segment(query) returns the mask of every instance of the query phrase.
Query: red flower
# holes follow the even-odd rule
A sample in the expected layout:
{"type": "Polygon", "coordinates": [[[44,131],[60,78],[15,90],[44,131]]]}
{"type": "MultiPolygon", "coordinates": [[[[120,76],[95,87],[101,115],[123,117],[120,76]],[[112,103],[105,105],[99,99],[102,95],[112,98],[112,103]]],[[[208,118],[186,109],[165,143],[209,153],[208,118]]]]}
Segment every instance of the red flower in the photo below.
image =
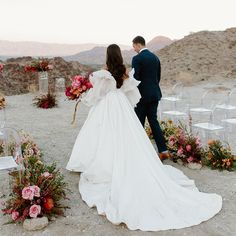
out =
{"type": "Polygon", "coordinates": [[[72,96],[71,89],[71,87],[66,87],[65,95],[68,97],[72,96]]]}
{"type": "Polygon", "coordinates": [[[50,211],[54,206],[54,202],[52,198],[50,197],[45,197],[43,207],[48,211],[50,211]]]}

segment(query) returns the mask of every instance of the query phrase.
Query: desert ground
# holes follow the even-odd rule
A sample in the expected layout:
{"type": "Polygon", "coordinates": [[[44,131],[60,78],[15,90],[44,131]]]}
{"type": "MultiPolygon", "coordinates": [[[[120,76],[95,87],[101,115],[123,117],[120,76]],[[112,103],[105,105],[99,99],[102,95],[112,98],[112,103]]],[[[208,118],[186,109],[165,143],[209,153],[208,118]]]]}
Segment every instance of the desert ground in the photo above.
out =
{"type": "MultiPolygon", "coordinates": [[[[212,170],[204,166],[201,170],[192,170],[168,160],[163,164],[172,165],[181,170],[190,178],[195,180],[196,184],[200,191],[220,194],[223,198],[223,207],[219,214],[208,221],[193,227],[177,230],[172,230],[156,232],[131,231],[124,225],[115,226],[104,217],[97,214],[96,208],[90,209],[81,199],[78,188],[79,174],[67,171],[65,167],[69,159],[72,148],[77,135],[85,120],[89,109],[81,104],[77,113],[77,122],[74,126],[70,124],[74,108],[74,102],[66,100],[62,93],[58,98],[58,107],[46,110],[37,108],[32,105],[32,100],[35,94],[26,94],[6,97],[7,101],[6,115],[7,117],[7,126],[13,127],[24,130],[32,136],[42,151],[44,161],[48,163],[56,162],[58,166],[65,176],[66,181],[67,181],[72,192],[67,196],[71,199],[66,202],[70,207],[66,212],[66,217],[60,217],[51,222],[45,229],[33,232],[25,231],[21,225],[10,224],[3,225],[8,220],[8,216],[4,216],[0,213],[0,236],[17,236],[21,235],[28,236],[32,235],[37,236],[59,236],[63,235],[72,236],[78,235],[89,236],[167,236],[181,236],[185,235],[202,236],[228,236],[236,234],[236,172],[212,170]]],[[[206,99],[225,99],[225,92],[230,88],[235,87],[236,82],[232,80],[230,81],[200,82],[197,84],[192,84],[184,88],[185,97],[190,106],[199,104],[201,94],[208,88],[215,88],[214,93],[206,99]]],[[[0,191],[4,191],[4,186],[6,186],[6,178],[1,176],[0,183],[0,191]]],[[[169,93],[171,88],[163,86],[163,96],[169,93]]],[[[186,105],[182,104],[182,110],[186,109],[186,105]]],[[[5,200],[2,197],[0,201],[5,200]]],[[[224,115],[223,111],[220,115],[224,115]]]]}

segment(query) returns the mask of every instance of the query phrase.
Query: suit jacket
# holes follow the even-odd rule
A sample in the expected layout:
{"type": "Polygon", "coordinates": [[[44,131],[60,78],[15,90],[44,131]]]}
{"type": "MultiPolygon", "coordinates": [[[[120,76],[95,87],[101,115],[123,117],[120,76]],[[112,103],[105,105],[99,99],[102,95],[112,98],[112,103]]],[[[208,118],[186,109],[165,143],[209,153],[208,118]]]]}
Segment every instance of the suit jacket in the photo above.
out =
{"type": "Polygon", "coordinates": [[[154,54],[149,51],[147,48],[142,51],[137,55],[133,57],[132,62],[132,67],[134,68],[135,72],[134,76],[136,80],[142,81],[141,82],[138,87],[142,97],[142,100],[150,102],[151,101],[158,101],[161,99],[162,95],[159,85],[161,74],[161,67],[159,58],[154,54]]]}

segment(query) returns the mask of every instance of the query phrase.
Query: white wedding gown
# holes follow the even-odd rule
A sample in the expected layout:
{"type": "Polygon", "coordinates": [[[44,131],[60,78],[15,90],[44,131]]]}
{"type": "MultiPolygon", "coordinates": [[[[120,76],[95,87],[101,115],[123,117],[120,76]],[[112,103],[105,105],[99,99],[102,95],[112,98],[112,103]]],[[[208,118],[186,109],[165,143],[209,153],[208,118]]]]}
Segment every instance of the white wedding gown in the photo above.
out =
{"type": "Polygon", "coordinates": [[[137,117],[132,107],[140,100],[140,96],[137,86],[140,83],[133,78],[134,71],[131,71],[129,79],[125,80],[123,86],[117,90],[115,80],[107,70],[101,70],[94,73],[90,78],[93,88],[83,97],[82,101],[89,106],[92,106],[87,118],[76,139],[70,159],[67,165],[67,169],[71,171],[84,172],[80,175],[79,188],[83,200],[91,207],[96,206],[99,214],[105,215],[113,224],[125,223],[129,229],[134,230],[139,229],[145,231],[154,231],[172,229],[178,229],[191,226],[196,225],[211,218],[221,210],[222,204],[222,199],[219,195],[199,192],[195,185],[193,180],[188,179],[181,171],[173,167],[167,165],[163,165],[137,117]]]}

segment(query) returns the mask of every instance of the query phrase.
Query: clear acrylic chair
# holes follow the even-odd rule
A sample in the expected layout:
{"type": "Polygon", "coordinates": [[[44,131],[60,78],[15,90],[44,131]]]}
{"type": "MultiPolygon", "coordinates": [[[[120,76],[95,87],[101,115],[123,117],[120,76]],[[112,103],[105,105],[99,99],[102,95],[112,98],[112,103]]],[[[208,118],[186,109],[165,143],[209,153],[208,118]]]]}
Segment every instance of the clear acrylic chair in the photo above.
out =
{"type": "Polygon", "coordinates": [[[219,139],[224,141],[227,139],[225,135],[225,130],[224,126],[219,125],[215,123],[214,118],[214,113],[216,108],[214,107],[211,111],[209,119],[207,122],[203,122],[195,123],[192,124],[192,128],[193,132],[197,134],[201,137],[202,143],[206,145],[209,139],[219,139]]]}
{"type": "Polygon", "coordinates": [[[175,110],[176,110],[177,102],[181,100],[182,99],[183,91],[183,84],[180,82],[176,83],[171,89],[171,92],[169,96],[164,96],[162,97],[162,101],[170,102],[172,105],[172,109],[175,110]]]}
{"type": "Polygon", "coordinates": [[[226,138],[227,142],[231,148],[232,151],[235,155],[236,153],[236,118],[226,118],[228,119],[224,119],[223,118],[222,123],[225,129],[226,133],[226,138]]]}
{"type": "Polygon", "coordinates": [[[212,90],[211,89],[207,89],[202,95],[200,99],[200,103],[199,106],[196,106],[189,109],[191,110],[189,110],[193,120],[193,123],[196,123],[204,121],[208,121],[212,113],[214,105],[214,101],[213,103],[211,98],[210,100],[210,95],[212,92],[212,90]]]}
{"type": "Polygon", "coordinates": [[[13,172],[18,172],[20,178],[21,176],[21,172],[23,169],[23,161],[21,147],[21,142],[19,134],[14,128],[7,127],[3,127],[1,128],[0,129],[0,185],[0,189],[8,189],[7,185],[10,186],[11,180],[11,178],[9,174],[13,172]]]}
{"type": "Polygon", "coordinates": [[[183,101],[183,84],[180,82],[178,82],[172,87],[170,96],[163,96],[161,100],[159,111],[159,116],[161,119],[165,119],[166,118],[170,119],[176,124],[180,121],[185,121],[188,117],[188,107],[183,101]]]}
{"type": "Polygon", "coordinates": [[[227,98],[226,101],[222,102],[222,103],[217,105],[216,108],[216,109],[221,110],[224,112],[224,119],[226,119],[230,118],[230,114],[232,111],[236,111],[236,107],[235,103],[232,98],[233,94],[235,94],[236,92],[236,88],[233,88],[235,89],[231,89],[227,94],[227,98]]]}

